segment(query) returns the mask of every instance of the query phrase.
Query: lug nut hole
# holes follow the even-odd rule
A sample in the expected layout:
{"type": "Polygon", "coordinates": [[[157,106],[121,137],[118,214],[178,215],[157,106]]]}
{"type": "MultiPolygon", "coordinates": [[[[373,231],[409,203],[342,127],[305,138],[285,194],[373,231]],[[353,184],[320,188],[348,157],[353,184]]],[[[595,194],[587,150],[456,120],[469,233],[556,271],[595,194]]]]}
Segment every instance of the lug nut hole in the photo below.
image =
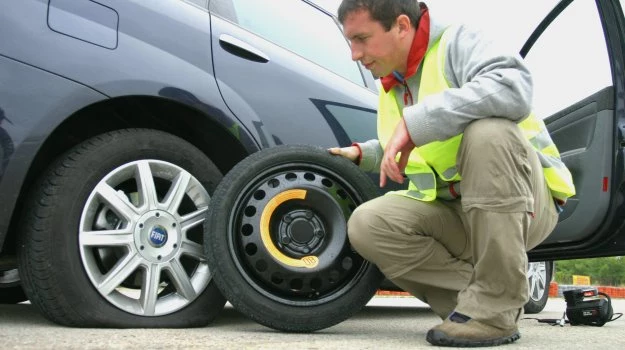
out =
{"type": "Polygon", "coordinates": [[[262,272],[266,271],[268,267],[267,262],[263,260],[258,260],[255,265],[257,270],[257,271],[262,272]]]}
{"type": "Polygon", "coordinates": [[[249,224],[244,224],[241,229],[241,233],[245,236],[250,236],[253,232],[253,226],[249,224]]]}
{"type": "Polygon", "coordinates": [[[247,217],[251,217],[255,215],[256,213],[256,208],[253,206],[247,206],[245,210],[245,214],[247,217]]]}
{"type": "Polygon", "coordinates": [[[276,179],[272,179],[268,181],[268,183],[269,187],[273,188],[277,188],[280,184],[280,181],[276,179]]]}
{"type": "Polygon", "coordinates": [[[245,249],[246,253],[250,256],[254,256],[252,255],[256,254],[258,249],[256,245],[252,243],[245,245],[245,249]]]}
{"type": "Polygon", "coordinates": [[[342,189],[339,189],[337,192],[337,194],[340,198],[344,200],[348,198],[348,196],[346,192],[342,189]]]}
{"type": "Polygon", "coordinates": [[[298,291],[302,289],[303,287],[303,281],[300,279],[292,279],[290,283],[290,288],[293,290],[298,291]]]}
{"type": "Polygon", "coordinates": [[[314,290],[319,290],[322,286],[322,280],[318,278],[313,278],[310,283],[311,288],[314,290]]]}
{"type": "Polygon", "coordinates": [[[271,279],[272,283],[276,284],[280,284],[285,281],[281,274],[276,272],[277,273],[272,274],[271,279]]]}
{"type": "Polygon", "coordinates": [[[266,195],[265,191],[261,190],[259,190],[254,193],[254,198],[257,200],[262,200],[266,195]]]}

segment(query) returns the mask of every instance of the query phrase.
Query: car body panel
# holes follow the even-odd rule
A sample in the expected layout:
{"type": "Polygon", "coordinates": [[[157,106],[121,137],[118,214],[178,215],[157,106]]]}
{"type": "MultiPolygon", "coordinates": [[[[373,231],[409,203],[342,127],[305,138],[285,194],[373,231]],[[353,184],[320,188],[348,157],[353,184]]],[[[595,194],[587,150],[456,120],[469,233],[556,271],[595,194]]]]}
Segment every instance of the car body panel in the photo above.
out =
{"type": "MultiPolygon", "coordinates": [[[[263,147],[293,143],[316,144],[327,147],[337,146],[336,132],[341,132],[340,122],[334,125],[318,122],[315,117],[320,112],[318,108],[328,104],[341,104],[346,108],[352,107],[358,110],[368,107],[370,112],[366,117],[369,126],[367,139],[375,136],[375,110],[377,106],[377,99],[370,89],[366,89],[364,80],[358,85],[333,73],[322,67],[216,14],[212,20],[212,42],[215,74],[222,96],[233,113],[246,122],[247,129],[255,129],[263,147]],[[272,111],[259,116],[258,111],[272,111]],[[297,106],[296,110],[290,106],[297,106]]],[[[346,146],[355,140],[339,140],[339,145],[346,146]]],[[[234,6],[227,1],[219,2],[219,6],[234,6]]],[[[231,13],[233,9],[229,8],[221,11],[231,13]]],[[[340,30],[337,25],[336,36],[340,35],[340,30]]],[[[303,6],[309,6],[303,2],[303,6]]]]}
{"type": "MultiPolygon", "coordinates": [[[[112,98],[124,96],[152,96],[175,100],[212,116],[227,129],[231,129],[236,120],[221,100],[213,74],[210,41],[210,15],[201,9],[177,0],[160,1],[156,4],[150,1],[101,1],[101,5],[110,6],[119,15],[118,42],[114,50],[52,30],[48,25],[48,2],[31,0],[23,2],[11,0],[16,3],[7,7],[8,11],[3,13],[0,28],[11,37],[22,37],[23,40],[12,40],[0,44],[0,53],[83,84],[112,98]],[[59,58],[56,52],[67,52],[65,56],[59,58]],[[158,26],[146,26],[145,23],[158,23],[158,26]],[[142,17],[145,21],[135,21],[136,17],[142,17]],[[27,23],[31,26],[27,31],[23,26],[27,23]],[[22,41],[29,42],[33,45],[22,45],[22,41]],[[198,45],[186,45],[187,40],[198,45]]],[[[251,137],[246,137],[246,147],[251,151],[259,148],[251,137]]],[[[52,2],[50,6],[67,4],[52,2]]],[[[71,31],[66,24],[66,31],[71,31]]],[[[65,8],[56,11],[69,10],[65,8]]]]}
{"type": "MultiPolygon", "coordinates": [[[[328,146],[364,140],[375,132],[375,87],[371,76],[364,78],[368,88],[358,86],[271,43],[272,56],[284,55],[282,70],[297,70],[299,65],[312,69],[296,89],[283,87],[282,95],[293,104],[291,95],[297,95],[297,104],[305,104],[306,110],[289,110],[288,106],[273,102],[250,106],[247,99],[254,99],[253,95],[238,96],[230,86],[222,81],[218,84],[213,72],[213,57],[232,62],[232,56],[217,43],[211,44],[211,16],[206,6],[197,6],[188,1],[170,0],[155,2],[147,0],[115,1],[7,0],[0,15],[0,30],[4,37],[0,41],[1,73],[8,77],[1,86],[0,107],[4,109],[5,117],[0,126],[6,135],[5,163],[0,181],[0,196],[3,204],[0,210],[0,248],[12,222],[16,219],[15,206],[29,187],[24,182],[31,168],[36,155],[46,151],[41,148],[49,135],[73,115],[95,104],[126,97],[144,96],[169,100],[190,107],[221,127],[219,132],[228,131],[248,154],[269,146],[281,143],[308,143],[328,146]],[[341,123],[354,124],[354,119],[365,115],[368,119],[366,131],[351,135],[341,123]],[[278,119],[297,112],[298,123],[283,123],[278,119]],[[93,29],[98,33],[82,33],[85,27],[93,29]],[[26,101],[35,96],[38,102],[34,104],[26,101]],[[326,92],[323,85],[336,86],[326,92]]],[[[268,71],[257,78],[272,84],[268,71]]],[[[269,90],[261,83],[256,82],[258,91],[279,92],[269,90]]],[[[229,78],[223,68],[220,73],[229,78]]],[[[292,76],[293,84],[299,80],[292,76]]]]}
{"type": "Polygon", "coordinates": [[[253,124],[249,126],[258,129],[263,147],[296,143],[317,144],[328,147],[338,145],[330,125],[320,123],[312,117],[320,112],[313,100],[334,103],[340,102],[344,104],[357,106],[368,105],[370,109],[370,122],[375,121],[375,111],[377,100],[371,92],[363,87],[341,78],[309,61],[293,54],[280,47],[254,35],[220,18],[213,18],[213,36],[215,71],[222,96],[235,115],[248,117],[244,118],[253,124]],[[269,62],[254,62],[217,47],[223,44],[223,38],[229,36],[245,42],[253,42],[256,48],[270,57],[269,62]],[[279,76],[279,82],[271,86],[272,91],[266,91],[268,80],[277,80],[279,76]],[[255,111],[266,111],[271,109],[274,113],[261,116],[255,111]],[[283,108],[273,108],[278,104],[283,108]],[[344,93],[350,90],[350,96],[344,93]],[[294,119],[294,113],[300,116],[294,119]],[[294,110],[293,105],[299,107],[294,110]],[[283,95],[284,99],[277,98],[283,95]],[[292,124],[297,120],[297,125],[292,124]]]}
{"type": "Polygon", "coordinates": [[[6,136],[3,140],[0,170],[0,244],[1,249],[9,226],[10,220],[24,180],[34,158],[49,133],[53,130],[69,115],[86,105],[98,102],[107,98],[100,93],[83,85],[45,71],[0,55],[0,117],[0,129],[6,136]]]}

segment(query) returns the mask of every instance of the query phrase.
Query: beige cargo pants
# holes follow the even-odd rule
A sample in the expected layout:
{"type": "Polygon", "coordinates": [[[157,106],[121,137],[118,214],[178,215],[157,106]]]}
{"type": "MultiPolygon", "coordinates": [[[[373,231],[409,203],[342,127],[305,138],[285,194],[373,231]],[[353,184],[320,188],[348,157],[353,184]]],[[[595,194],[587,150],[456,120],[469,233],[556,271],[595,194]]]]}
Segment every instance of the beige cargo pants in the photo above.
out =
{"type": "Polygon", "coordinates": [[[355,210],[348,223],[348,233],[351,244],[363,257],[377,265],[387,278],[406,291],[428,304],[441,318],[445,318],[454,310],[480,321],[501,328],[514,328],[522,314],[523,306],[528,301],[527,260],[526,251],[536,246],[550,234],[557,222],[557,212],[543,175],[542,168],[536,153],[515,123],[499,118],[489,118],[473,122],[465,130],[457,161],[457,167],[462,177],[461,200],[424,202],[393,194],[388,194],[364,203],[355,210]]]}

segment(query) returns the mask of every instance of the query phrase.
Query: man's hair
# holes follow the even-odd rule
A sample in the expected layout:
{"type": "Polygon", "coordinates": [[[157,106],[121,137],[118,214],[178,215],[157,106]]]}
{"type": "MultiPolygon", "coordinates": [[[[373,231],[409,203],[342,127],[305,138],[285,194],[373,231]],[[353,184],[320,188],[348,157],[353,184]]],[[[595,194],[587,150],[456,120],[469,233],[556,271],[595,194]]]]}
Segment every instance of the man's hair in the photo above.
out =
{"type": "Polygon", "coordinates": [[[340,5],[338,11],[338,19],[342,25],[347,16],[351,13],[361,10],[367,10],[373,20],[380,22],[386,31],[390,30],[399,15],[407,15],[415,29],[417,26],[421,11],[420,10],[419,1],[415,0],[343,0],[340,5]]]}

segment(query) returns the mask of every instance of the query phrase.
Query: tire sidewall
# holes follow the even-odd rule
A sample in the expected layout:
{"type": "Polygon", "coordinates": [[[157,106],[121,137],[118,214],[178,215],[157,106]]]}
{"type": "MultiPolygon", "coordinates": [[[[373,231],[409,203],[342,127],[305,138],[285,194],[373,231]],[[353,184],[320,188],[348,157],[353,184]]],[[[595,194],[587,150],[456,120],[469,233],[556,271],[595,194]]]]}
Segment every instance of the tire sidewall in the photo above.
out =
{"type": "Polygon", "coordinates": [[[53,198],[55,207],[50,217],[44,239],[48,240],[45,252],[50,263],[49,267],[57,286],[61,289],[61,295],[76,313],[88,322],[80,326],[151,327],[162,325],[175,326],[181,319],[185,325],[194,325],[206,324],[204,315],[213,313],[210,308],[221,308],[225,302],[211,280],[201,295],[182,309],[166,315],[145,317],[132,314],[123,311],[104,299],[91,282],[84,268],[79,246],[78,236],[80,219],[88,198],[95,187],[104,177],[120,166],[134,161],[152,159],[172,163],[184,169],[199,180],[208,192],[212,194],[221,176],[216,167],[197,149],[181,139],[165,133],[152,130],[137,129],[107,134],[98,142],[88,142],[88,146],[78,146],[79,152],[63,157],[57,165],[52,167],[53,171],[63,170],[65,174],[56,185],[58,189],[53,198]]]}
{"type": "Polygon", "coordinates": [[[208,255],[210,267],[214,266],[215,280],[228,300],[240,311],[261,324],[284,331],[312,331],[328,327],[343,321],[359,310],[373,296],[383,276],[373,264],[368,263],[365,271],[361,271],[357,285],[340,296],[323,304],[303,306],[288,305],[269,298],[256,290],[241,274],[239,264],[230,252],[235,250],[230,229],[238,200],[242,196],[243,188],[251,188],[250,181],[271,167],[290,164],[306,164],[340,176],[344,181],[344,185],[349,186],[362,197],[359,201],[364,202],[378,195],[379,191],[368,176],[358,169],[354,164],[339,156],[330,156],[326,150],[313,146],[291,145],[275,147],[248,157],[228,173],[215,192],[215,198],[221,201],[209,210],[209,229],[223,234],[212,236],[209,242],[211,249],[208,255]]]}

